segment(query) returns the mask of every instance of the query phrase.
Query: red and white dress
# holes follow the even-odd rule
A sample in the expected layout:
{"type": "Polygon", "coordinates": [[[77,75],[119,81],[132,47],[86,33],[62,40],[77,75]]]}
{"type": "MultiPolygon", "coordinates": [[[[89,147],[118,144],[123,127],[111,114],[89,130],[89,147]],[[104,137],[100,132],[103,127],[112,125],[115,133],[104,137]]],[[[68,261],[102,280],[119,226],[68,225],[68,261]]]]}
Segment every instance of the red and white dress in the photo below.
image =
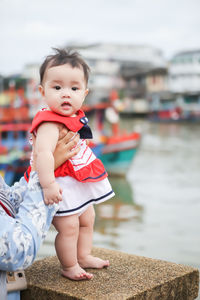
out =
{"type": "MultiPolygon", "coordinates": [[[[32,122],[31,133],[35,133],[38,127],[41,123],[46,121],[51,122],[55,122],[63,124],[71,131],[80,133],[80,139],[78,145],[80,149],[79,153],[65,162],[55,170],[55,174],[56,180],[62,189],[62,196],[63,200],[59,203],[59,209],[56,214],[58,216],[65,216],[75,214],[80,214],[91,205],[106,201],[115,195],[109,182],[107,177],[107,173],[101,161],[93,153],[86,143],[85,139],[92,138],[92,133],[87,123],[88,121],[83,111],[79,110],[76,117],[70,117],[62,116],[48,110],[42,110],[37,113],[32,122]]],[[[27,180],[30,172],[30,168],[24,175],[27,180]]]]}

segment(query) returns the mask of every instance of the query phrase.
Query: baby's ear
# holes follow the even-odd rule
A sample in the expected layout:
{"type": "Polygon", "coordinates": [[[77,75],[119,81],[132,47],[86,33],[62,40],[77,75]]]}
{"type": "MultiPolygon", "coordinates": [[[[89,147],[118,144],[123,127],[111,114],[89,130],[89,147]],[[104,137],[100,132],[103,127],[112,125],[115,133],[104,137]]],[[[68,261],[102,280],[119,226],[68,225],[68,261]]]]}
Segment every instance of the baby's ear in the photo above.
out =
{"type": "Polygon", "coordinates": [[[38,87],[39,93],[40,91],[41,96],[44,96],[44,89],[42,85],[39,85],[38,87]]]}
{"type": "Polygon", "coordinates": [[[88,95],[89,91],[89,89],[86,89],[85,92],[85,97],[88,95]]]}

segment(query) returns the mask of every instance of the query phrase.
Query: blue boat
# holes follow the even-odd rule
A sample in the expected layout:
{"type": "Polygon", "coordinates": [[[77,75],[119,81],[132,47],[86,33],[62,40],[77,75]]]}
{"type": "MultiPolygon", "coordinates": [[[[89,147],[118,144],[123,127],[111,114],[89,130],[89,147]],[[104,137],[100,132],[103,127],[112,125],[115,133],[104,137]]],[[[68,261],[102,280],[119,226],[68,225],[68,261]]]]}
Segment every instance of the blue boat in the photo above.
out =
{"type": "Polygon", "coordinates": [[[91,148],[98,158],[100,158],[109,174],[115,176],[126,176],[131,164],[134,157],[137,151],[141,138],[139,133],[135,132],[130,134],[114,135],[110,137],[104,138],[105,143],[96,144],[91,144],[91,148]]]}
{"type": "Polygon", "coordinates": [[[134,131],[130,133],[122,132],[120,128],[119,115],[117,111],[113,109],[112,105],[108,102],[109,103],[100,103],[97,105],[86,108],[87,113],[94,109],[96,126],[96,132],[94,132],[94,136],[98,136],[93,139],[97,141],[89,144],[96,156],[101,159],[109,175],[116,176],[126,176],[131,164],[138,149],[140,143],[141,137],[140,133],[134,131]],[[105,119],[107,119],[111,129],[111,135],[106,135],[105,132],[104,125],[105,119]],[[112,120],[113,114],[115,117],[115,121],[112,120]]]}
{"type": "Polygon", "coordinates": [[[0,124],[0,173],[4,178],[8,185],[12,185],[14,182],[19,180],[29,165],[30,155],[30,148],[28,136],[28,131],[30,128],[30,123],[8,123],[6,124],[0,124]]]}

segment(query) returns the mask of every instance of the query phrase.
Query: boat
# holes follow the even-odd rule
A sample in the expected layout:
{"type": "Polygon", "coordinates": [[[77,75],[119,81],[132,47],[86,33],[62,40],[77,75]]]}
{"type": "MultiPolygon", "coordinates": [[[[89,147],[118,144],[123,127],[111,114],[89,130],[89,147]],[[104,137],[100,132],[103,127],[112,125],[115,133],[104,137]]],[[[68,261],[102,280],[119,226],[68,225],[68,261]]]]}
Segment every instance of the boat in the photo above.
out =
{"type": "Polygon", "coordinates": [[[191,94],[185,93],[178,95],[171,93],[165,93],[154,95],[151,100],[150,105],[149,119],[150,121],[170,123],[191,122],[195,123],[200,121],[200,94],[198,93],[191,94]]]}
{"type": "Polygon", "coordinates": [[[30,128],[30,123],[9,123],[5,124],[0,124],[0,174],[4,177],[5,181],[8,185],[12,185],[16,181],[17,181],[21,178],[28,167],[30,162],[30,151],[31,151],[29,143],[28,132],[30,128]]]}
{"type": "Polygon", "coordinates": [[[124,134],[117,136],[104,137],[106,143],[95,144],[91,144],[91,147],[96,156],[102,161],[109,175],[116,176],[126,176],[139,145],[140,139],[140,133],[135,132],[128,134],[124,134]]]}
{"type": "Polygon", "coordinates": [[[22,177],[29,164],[30,158],[30,153],[31,149],[29,143],[29,130],[31,126],[31,122],[29,112],[29,106],[27,98],[26,100],[24,89],[20,88],[16,89],[12,84],[9,89],[1,92],[0,95],[0,173],[4,178],[7,184],[11,185],[22,177]]]}
{"type": "Polygon", "coordinates": [[[119,124],[119,115],[113,107],[107,104],[106,107],[101,106],[95,107],[96,132],[94,132],[94,141],[89,144],[96,156],[101,159],[109,175],[116,176],[126,176],[140,144],[141,136],[139,132],[134,131],[130,133],[121,130],[119,124]],[[105,122],[104,115],[107,120],[111,128],[111,134],[109,135],[105,134],[104,125],[105,122]],[[99,136],[97,139],[95,135],[99,136]]]}

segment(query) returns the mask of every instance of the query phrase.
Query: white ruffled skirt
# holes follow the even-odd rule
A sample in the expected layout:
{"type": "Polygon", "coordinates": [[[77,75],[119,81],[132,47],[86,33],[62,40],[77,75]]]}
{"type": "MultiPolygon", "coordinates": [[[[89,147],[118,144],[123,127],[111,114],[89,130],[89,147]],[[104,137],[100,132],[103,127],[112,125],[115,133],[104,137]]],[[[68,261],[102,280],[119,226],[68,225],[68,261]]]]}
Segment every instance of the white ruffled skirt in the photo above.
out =
{"type": "Polygon", "coordinates": [[[115,195],[109,182],[108,177],[102,180],[97,182],[82,182],[78,181],[72,177],[68,176],[64,177],[57,177],[56,180],[60,186],[62,190],[62,194],[63,200],[59,204],[59,208],[55,216],[66,216],[74,214],[78,214],[80,215],[91,205],[100,203],[105,201],[111,198],[115,195]]]}

